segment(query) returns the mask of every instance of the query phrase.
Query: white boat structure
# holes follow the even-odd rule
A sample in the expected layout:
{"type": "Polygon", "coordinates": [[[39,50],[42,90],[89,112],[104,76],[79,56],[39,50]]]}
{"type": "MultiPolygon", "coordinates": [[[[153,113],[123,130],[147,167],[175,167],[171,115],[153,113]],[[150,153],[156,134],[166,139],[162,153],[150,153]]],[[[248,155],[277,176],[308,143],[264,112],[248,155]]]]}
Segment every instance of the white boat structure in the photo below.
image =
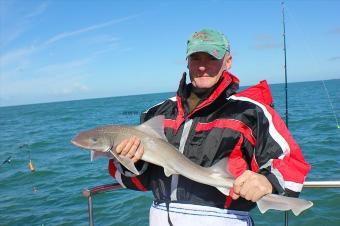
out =
{"type": "MultiPolygon", "coordinates": [[[[94,226],[93,206],[92,201],[93,196],[111,191],[115,191],[120,189],[123,187],[118,183],[114,183],[112,184],[108,184],[84,189],[82,193],[83,197],[86,197],[88,200],[88,216],[89,226],[94,226]]],[[[340,188],[340,181],[306,181],[304,184],[304,188],[311,189],[319,189],[336,188],[340,188]]],[[[285,216],[286,222],[285,220],[285,225],[288,225],[288,221],[286,217],[285,216]]]]}

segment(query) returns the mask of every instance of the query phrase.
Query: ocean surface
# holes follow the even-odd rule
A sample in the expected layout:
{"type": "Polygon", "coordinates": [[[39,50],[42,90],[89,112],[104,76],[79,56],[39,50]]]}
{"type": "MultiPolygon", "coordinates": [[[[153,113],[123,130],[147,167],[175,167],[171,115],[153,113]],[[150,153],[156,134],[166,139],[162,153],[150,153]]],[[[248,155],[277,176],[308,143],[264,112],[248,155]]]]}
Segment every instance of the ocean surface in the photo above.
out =
{"type": "MultiPolygon", "coordinates": [[[[82,189],[115,182],[107,173],[107,159],[99,159],[90,163],[89,152],[81,150],[70,144],[70,140],[77,132],[101,125],[110,124],[139,124],[139,114],[148,108],[174,95],[174,93],[154,94],[130,96],[19,106],[7,107],[0,107],[0,164],[11,156],[11,162],[0,165],[0,225],[88,225],[87,199],[82,196],[82,189]],[[30,157],[36,167],[36,172],[31,172],[28,167],[30,157]]],[[[337,126],[335,115],[340,119],[340,80],[325,80],[326,89],[324,87],[322,81],[295,83],[289,84],[289,128],[300,145],[307,160],[313,166],[307,180],[340,180],[340,130],[337,126]],[[331,107],[330,100],[333,105],[334,112],[331,107]],[[327,88],[330,98],[326,93],[327,88]]],[[[94,219],[95,225],[144,226],[148,225],[148,211],[152,198],[151,193],[146,193],[122,189],[117,191],[99,194],[93,197],[94,219]]],[[[305,188],[300,197],[313,201],[314,206],[297,217],[289,213],[289,225],[306,225],[313,226],[340,225],[340,189],[309,189],[305,188]]],[[[261,215],[256,208],[252,212],[256,225],[284,225],[284,213],[277,211],[270,211],[261,215]]],[[[284,117],[284,84],[271,85],[277,111],[284,117]]]]}

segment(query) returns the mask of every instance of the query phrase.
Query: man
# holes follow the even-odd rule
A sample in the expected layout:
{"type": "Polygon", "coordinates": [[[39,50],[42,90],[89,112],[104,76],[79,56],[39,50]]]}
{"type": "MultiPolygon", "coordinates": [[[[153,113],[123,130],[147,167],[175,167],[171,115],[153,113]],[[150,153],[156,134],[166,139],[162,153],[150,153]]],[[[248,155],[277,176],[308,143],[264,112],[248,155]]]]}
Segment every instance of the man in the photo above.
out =
{"type": "Polygon", "coordinates": [[[124,141],[115,148],[120,155],[127,156],[133,160],[140,171],[141,175],[137,177],[112,160],[108,163],[110,174],[126,187],[143,191],[152,190],[154,197],[154,202],[150,210],[150,225],[248,225],[252,225],[252,221],[248,213],[255,205],[256,201],[266,194],[273,193],[291,196],[298,196],[310,167],[305,161],[299,148],[291,136],[281,119],[271,106],[272,100],[268,85],[264,82],[237,94],[239,80],[229,72],[232,65],[229,42],[223,34],[217,31],[209,29],[204,29],[193,34],[187,42],[187,53],[188,67],[191,83],[186,85],[186,73],[182,77],[176,98],[171,98],[149,109],[142,115],[141,120],[143,122],[157,115],[164,115],[165,134],[169,142],[179,149],[184,155],[194,162],[205,167],[210,167],[223,158],[228,157],[228,170],[236,178],[231,194],[227,197],[213,187],[201,184],[181,176],[176,175],[166,177],[162,168],[139,160],[143,154],[143,148],[137,136],[124,141]]]}

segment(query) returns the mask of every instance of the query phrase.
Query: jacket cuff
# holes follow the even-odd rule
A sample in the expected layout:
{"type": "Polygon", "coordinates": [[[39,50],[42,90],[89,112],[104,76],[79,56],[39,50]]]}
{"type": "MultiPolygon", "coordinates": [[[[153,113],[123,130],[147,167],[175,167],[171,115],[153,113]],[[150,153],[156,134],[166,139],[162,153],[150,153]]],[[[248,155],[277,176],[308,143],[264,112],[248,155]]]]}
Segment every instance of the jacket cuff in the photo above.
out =
{"type": "Polygon", "coordinates": [[[272,192],[273,194],[277,194],[284,195],[285,194],[285,190],[283,188],[280,184],[278,180],[275,175],[266,169],[262,169],[258,172],[261,174],[265,176],[271,184],[272,186],[272,192]]]}

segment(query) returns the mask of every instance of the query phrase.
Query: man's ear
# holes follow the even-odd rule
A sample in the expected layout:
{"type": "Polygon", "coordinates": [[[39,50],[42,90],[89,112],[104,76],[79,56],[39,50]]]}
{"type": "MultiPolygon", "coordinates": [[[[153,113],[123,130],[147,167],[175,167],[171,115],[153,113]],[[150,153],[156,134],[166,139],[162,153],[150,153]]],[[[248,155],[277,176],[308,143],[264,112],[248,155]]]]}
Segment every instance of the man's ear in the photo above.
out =
{"type": "Polygon", "coordinates": [[[227,70],[231,70],[230,69],[232,65],[232,57],[230,54],[226,60],[225,65],[225,66],[227,70]]]}

